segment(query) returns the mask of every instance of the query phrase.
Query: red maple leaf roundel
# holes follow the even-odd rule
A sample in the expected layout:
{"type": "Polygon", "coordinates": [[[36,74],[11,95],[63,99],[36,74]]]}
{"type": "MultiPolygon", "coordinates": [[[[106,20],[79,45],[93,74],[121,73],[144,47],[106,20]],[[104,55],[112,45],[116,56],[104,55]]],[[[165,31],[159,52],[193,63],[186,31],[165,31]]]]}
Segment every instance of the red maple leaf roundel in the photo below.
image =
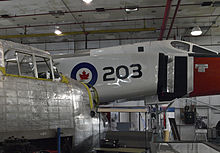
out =
{"type": "Polygon", "coordinates": [[[83,70],[82,74],[79,74],[81,80],[87,80],[89,77],[89,73],[86,74],[85,70],[84,72],[83,70]]]}

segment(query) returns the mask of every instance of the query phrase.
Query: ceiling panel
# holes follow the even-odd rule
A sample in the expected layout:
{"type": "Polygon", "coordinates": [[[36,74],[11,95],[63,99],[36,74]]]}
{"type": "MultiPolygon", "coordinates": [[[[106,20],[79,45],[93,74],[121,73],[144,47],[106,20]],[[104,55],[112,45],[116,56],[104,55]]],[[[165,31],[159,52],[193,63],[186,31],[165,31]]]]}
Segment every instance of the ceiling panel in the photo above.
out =
{"type": "MultiPolygon", "coordinates": [[[[139,37],[147,34],[151,37],[158,37],[162,23],[164,15],[166,0],[105,0],[107,1],[99,0],[95,0],[90,4],[86,4],[81,0],[14,0],[12,1],[4,1],[0,2],[0,16],[4,15],[0,20],[0,29],[1,35],[11,35],[32,34],[53,33],[54,29],[58,25],[63,32],[85,31],[96,30],[123,29],[148,28],[155,28],[158,30],[151,32],[137,32],[136,36],[139,37]],[[124,9],[126,7],[130,7],[135,6],[139,7],[139,11],[127,13],[124,9]],[[101,12],[95,11],[98,8],[102,8],[105,10],[101,12]],[[68,12],[72,10],[72,13],[68,12]],[[15,28],[8,28],[13,27],[15,28]]],[[[204,6],[203,8],[200,4],[206,0],[182,0],[181,5],[177,13],[173,28],[172,38],[177,28],[181,32],[180,35],[189,35],[189,29],[196,25],[203,27],[206,27],[212,25],[211,29],[213,29],[215,35],[220,35],[220,32],[218,27],[220,23],[219,18],[216,16],[220,14],[220,7],[204,6]]],[[[50,37],[48,36],[32,38],[22,38],[22,40],[37,41],[47,40],[47,41],[59,40],[69,39],[74,36],[65,35],[67,36],[56,36],[50,37]]],[[[165,34],[169,28],[174,12],[176,8],[177,0],[173,0],[167,23],[165,34]]],[[[118,33],[106,34],[106,37],[113,37],[113,35],[122,35],[125,37],[130,37],[132,33],[118,33]]],[[[94,37],[94,39],[99,38],[100,34],[90,36],[90,38],[94,37]]],[[[14,38],[12,39],[20,40],[20,38],[14,38]]]]}

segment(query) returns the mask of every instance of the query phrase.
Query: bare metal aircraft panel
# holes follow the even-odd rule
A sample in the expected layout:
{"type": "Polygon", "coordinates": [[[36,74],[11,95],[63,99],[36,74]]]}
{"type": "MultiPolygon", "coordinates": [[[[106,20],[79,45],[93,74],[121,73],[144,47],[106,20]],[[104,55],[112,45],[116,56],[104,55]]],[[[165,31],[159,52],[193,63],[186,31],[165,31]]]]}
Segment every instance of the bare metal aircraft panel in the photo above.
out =
{"type": "Polygon", "coordinates": [[[1,141],[8,138],[8,135],[5,133],[15,132],[15,137],[21,133],[23,133],[26,139],[30,137],[32,139],[36,136],[35,138],[50,137],[49,132],[42,132],[37,135],[25,135],[30,131],[34,132],[35,131],[41,130],[45,131],[52,130],[56,131],[58,127],[64,130],[66,129],[70,129],[74,130],[74,139],[75,145],[80,143],[87,138],[94,134],[98,132],[98,121],[96,118],[92,119],[90,115],[89,98],[86,90],[83,85],[76,81],[72,80],[69,84],[58,82],[46,81],[31,79],[26,79],[17,77],[5,76],[0,76],[0,125],[0,129],[1,141]]]}
{"type": "Polygon", "coordinates": [[[69,137],[74,150],[81,149],[87,150],[95,144],[97,143],[97,138],[98,132],[103,130],[103,129],[97,116],[98,115],[91,117],[93,95],[88,87],[80,82],[66,77],[58,73],[58,70],[54,68],[51,56],[48,52],[24,45],[2,40],[0,40],[0,128],[0,142],[4,141],[10,137],[30,139],[37,139],[56,138],[57,128],[61,128],[61,137],[69,137]],[[90,145],[82,148],[82,143],[88,142],[90,145]]]}

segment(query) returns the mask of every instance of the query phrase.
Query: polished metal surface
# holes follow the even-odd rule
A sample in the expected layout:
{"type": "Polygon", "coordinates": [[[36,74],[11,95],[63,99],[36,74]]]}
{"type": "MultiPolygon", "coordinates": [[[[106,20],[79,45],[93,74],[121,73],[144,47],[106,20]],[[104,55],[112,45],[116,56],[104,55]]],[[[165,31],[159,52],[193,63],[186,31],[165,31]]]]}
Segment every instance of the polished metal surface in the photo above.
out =
{"type": "MultiPolygon", "coordinates": [[[[0,142],[12,136],[19,138],[23,136],[27,139],[33,139],[56,138],[56,132],[57,128],[61,128],[62,136],[71,136],[73,139],[73,146],[77,146],[88,140],[91,146],[95,143],[96,139],[95,138],[99,131],[99,121],[97,116],[92,118],[90,115],[90,99],[89,94],[85,86],[78,81],[70,79],[65,79],[68,81],[58,80],[44,79],[31,77],[27,77],[2,73],[0,75],[0,142]]],[[[4,63],[4,53],[6,54],[10,50],[19,50],[26,53],[34,54],[41,57],[47,56],[51,58],[48,53],[31,47],[10,42],[4,41],[0,41],[0,60],[1,72],[3,72],[5,66],[4,63]]]]}
{"type": "MultiPolygon", "coordinates": [[[[94,134],[94,131],[98,132],[98,118],[91,118],[90,115],[89,98],[86,90],[83,85],[76,81],[71,80],[69,84],[58,82],[47,81],[28,79],[21,78],[17,77],[5,76],[1,76],[0,87],[0,127],[0,132],[13,132],[41,130],[46,130],[59,128],[63,129],[68,128],[74,129],[74,133],[75,143],[78,144],[90,136],[94,134]]],[[[0,137],[2,141],[5,137],[0,137]]],[[[48,134],[45,132],[44,137],[48,134]]]]}

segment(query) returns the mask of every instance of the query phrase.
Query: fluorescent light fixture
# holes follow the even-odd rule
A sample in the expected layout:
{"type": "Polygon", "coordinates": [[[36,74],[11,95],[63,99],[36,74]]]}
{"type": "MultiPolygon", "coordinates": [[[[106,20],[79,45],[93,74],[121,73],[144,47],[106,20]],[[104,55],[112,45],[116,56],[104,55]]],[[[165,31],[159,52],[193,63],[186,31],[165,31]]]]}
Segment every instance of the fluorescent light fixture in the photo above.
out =
{"type": "Polygon", "coordinates": [[[196,26],[192,29],[191,34],[193,36],[199,36],[203,33],[202,32],[199,26],[196,26]]]}
{"type": "Polygon", "coordinates": [[[55,29],[54,33],[58,35],[62,34],[62,33],[59,29],[55,29]]]}
{"type": "Polygon", "coordinates": [[[94,0],[83,0],[85,3],[89,4],[94,0]]]}
{"type": "Polygon", "coordinates": [[[128,7],[124,9],[126,10],[124,11],[129,12],[133,12],[138,11],[138,7],[128,7]]]}
{"type": "Polygon", "coordinates": [[[60,31],[58,25],[55,29],[54,33],[57,35],[61,35],[62,33],[61,29],[60,31]]]}

